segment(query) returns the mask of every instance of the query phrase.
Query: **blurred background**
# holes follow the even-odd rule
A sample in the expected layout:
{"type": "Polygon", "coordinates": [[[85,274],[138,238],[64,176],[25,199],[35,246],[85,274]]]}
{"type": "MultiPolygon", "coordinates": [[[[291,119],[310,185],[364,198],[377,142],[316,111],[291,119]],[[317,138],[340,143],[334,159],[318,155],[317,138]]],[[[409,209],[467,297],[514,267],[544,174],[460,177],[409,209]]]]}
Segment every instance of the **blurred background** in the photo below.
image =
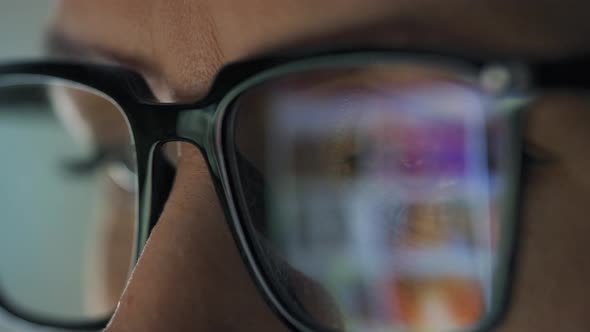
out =
{"type": "MultiPolygon", "coordinates": [[[[52,1],[19,0],[2,0],[0,3],[0,61],[18,60],[25,58],[35,58],[43,55],[43,38],[51,13],[51,8],[56,3],[52,1]]],[[[7,321],[11,317],[6,316],[4,312],[0,312],[0,331],[5,332],[16,332],[18,331],[8,327],[9,325],[14,328],[13,324],[8,324],[7,321]]],[[[9,238],[7,230],[3,226],[0,230],[0,238],[4,243],[1,245],[3,250],[12,245],[8,242],[17,240],[9,238]]],[[[14,149],[18,148],[12,143],[6,142],[6,137],[0,137],[0,150],[10,148],[14,149]]],[[[17,254],[13,251],[1,255],[4,257],[12,257],[10,264],[18,264],[17,254]]],[[[10,188],[11,184],[6,182],[6,177],[5,180],[0,184],[0,188],[10,188]]],[[[12,213],[9,211],[3,211],[3,215],[12,213]]],[[[42,229],[39,234],[42,234],[42,229]]]]}
{"type": "Polygon", "coordinates": [[[48,22],[54,1],[18,0],[2,0],[0,3],[0,59],[5,60],[11,58],[32,57],[42,55],[42,41],[44,30],[48,22]]]}

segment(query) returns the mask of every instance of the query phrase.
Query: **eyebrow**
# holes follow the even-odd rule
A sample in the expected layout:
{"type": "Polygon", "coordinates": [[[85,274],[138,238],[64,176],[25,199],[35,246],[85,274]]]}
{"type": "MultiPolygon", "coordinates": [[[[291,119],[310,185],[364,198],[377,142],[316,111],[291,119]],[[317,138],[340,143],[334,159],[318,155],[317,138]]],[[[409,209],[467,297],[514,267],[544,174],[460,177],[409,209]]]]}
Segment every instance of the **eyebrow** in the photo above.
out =
{"type": "Polygon", "coordinates": [[[51,29],[46,35],[44,39],[44,45],[45,49],[49,55],[54,56],[80,57],[85,55],[89,53],[87,48],[72,42],[56,31],[51,29]]]}
{"type": "Polygon", "coordinates": [[[90,43],[86,43],[72,40],[59,31],[52,29],[46,35],[44,39],[44,47],[49,56],[69,60],[89,60],[100,63],[117,65],[136,70],[145,73],[154,73],[158,69],[139,59],[119,54],[113,51],[90,43]]]}
{"type": "MultiPolygon", "coordinates": [[[[404,36],[409,30],[402,27],[400,23],[393,24],[387,20],[378,20],[365,24],[361,24],[338,31],[334,31],[319,35],[313,35],[298,39],[296,38],[284,44],[272,46],[267,49],[263,49],[248,56],[248,58],[259,57],[270,54],[282,54],[304,49],[336,49],[346,47],[365,47],[369,46],[378,47],[382,46],[387,47],[396,44],[410,46],[403,42],[404,36]]],[[[50,57],[67,60],[90,62],[95,62],[103,64],[120,66],[140,73],[145,77],[162,78],[162,68],[157,64],[133,55],[119,53],[115,50],[99,45],[101,44],[71,38],[56,27],[49,29],[44,38],[44,44],[46,52],[50,57]]]]}
{"type": "MultiPolygon", "coordinates": [[[[288,52],[306,47],[312,49],[339,48],[344,46],[348,48],[358,46],[365,47],[369,45],[389,47],[395,45],[410,49],[428,49],[422,45],[410,42],[404,37],[410,32],[420,33],[421,29],[417,26],[401,22],[393,23],[386,21],[378,21],[319,36],[309,36],[305,39],[297,40],[270,50],[263,50],[257,57],[267,53],[288,52]],[[390,33],[398,31],[394,39],[390,33]]],[[[89,60],[105,64],[119,65],[150,76],[159,77],[160,71],[158,66],[136,57],[119,54],[112,50],[94,44],[77,41],[70,39],[58,30],[50,30],[45,39],[45,45],[49,55],[72,60],[89,60]]],[[[541,87],[580,87],[588,90],[590,83],[590,75],[579,75],[590,72],[590,57],[586,52],[572,56],[566,57],[565,61],[553,61],[536,57],[531,64],[531,80],[541,87]]],[[[496,54],[481,49],[464,47],[464,51],[468,54],[496,54]]],[[[434,42],[431,49],[441,49],[440,45],[434,42]]],[[[457,49],[455,45],[445,50],[457,49]]],[[[511,52],[504,52],[499,54],[511,54],[511,52]]],[[[517,60],[523,56],[516,56],[517,60]]]]}
{"type": "Polygon", "coordinates": [[[50,30],[44,39],[44,43],[45,49],[50,56],[72,59],[79,59],[91,57],[96,58],[116,59],[121,57],[115,55],[114,53],[90,44],[74,41],[68,38],[57,30],[50,30]]]}
{"type": "MultiPolygon", "coordinates": [[[[402,46],[410,48],[414,45],[424,49],[412,41],[424,39],[419,37],[423,35],[425,28],[410,20],[402,20],[380,19],[347,27],[342,30],[332,31],[317,35],[309,35],[296,38],[285,43],[266,48],[252,54],[251,56],[261,56],[267,54],[281,53],[295,51],[302,48],[315,49],[334,49],[356,47],[398,47],[402,46]],[[408,38],[411,34],[412,38],[408,38]]],[[[113,50],[89,42],[72,39],[56,28],[52,28],[45,36],[45,48],[49,55],[70,59],[92,59],[109,63],[125,64],[134,68],[141,68],[151,72],[158,72],[157,68],[153,68],[151,64],[144,60],[128,55],[120,54],[113,50]]],[[[432,46],[437,47],[436,42],[432,46]]]]}

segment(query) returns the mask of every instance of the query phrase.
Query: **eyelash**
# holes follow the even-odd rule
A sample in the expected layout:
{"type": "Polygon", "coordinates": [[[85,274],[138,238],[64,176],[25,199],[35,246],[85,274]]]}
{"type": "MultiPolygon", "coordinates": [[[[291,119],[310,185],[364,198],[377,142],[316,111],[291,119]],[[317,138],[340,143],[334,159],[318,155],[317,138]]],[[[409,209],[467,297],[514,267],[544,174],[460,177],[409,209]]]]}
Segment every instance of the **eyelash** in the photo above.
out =
{"type": "Polygon", "coordinates": [[[557,161],[557,158],[548,151],[542,148],[535,144],[525,140],[522,151],[522,161],[524,165],[546,165],[554,163],[557,161]]]}
{"type": "MultiPolygon", "coordinates": [[[[68,175],[83,177],[92,175],[101,170],[106,169],[108,175],[115,184],[126,191],[131,192],[135,192],[135,160],[133,160],[134,153],[120,148],[102,147],[98,147],[92,155],[78,159],[72,159],[63,161],[63,167],[68,175]]],[[[128,148],[133,149],[133,147],[128,148]]]]}
{"type": "MultiPolygon", "coordinates": [[[[106,166],[113,164],[122,164],[133,173],[135,170],[133,156],[135,153],[118,148],[113,148],[106,146],[96,148],[92,155],[83,158],[70,160],[66,160],[64,164],[67,171],[72,174],[83,175],[91,174],[106,166]]],[[[130,150],[134,148],[129,147],[130,150]]]]}

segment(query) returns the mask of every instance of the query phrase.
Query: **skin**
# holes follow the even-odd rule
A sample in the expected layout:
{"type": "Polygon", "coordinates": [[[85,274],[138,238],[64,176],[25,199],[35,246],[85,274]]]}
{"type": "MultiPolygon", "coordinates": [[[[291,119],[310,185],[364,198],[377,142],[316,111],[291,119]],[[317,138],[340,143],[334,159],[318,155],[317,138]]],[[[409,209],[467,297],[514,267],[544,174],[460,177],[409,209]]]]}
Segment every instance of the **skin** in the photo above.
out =
{"type": "MultiPolygon", "coordinates": [[[[438,49],[465,49],[502,54],[533,54],[541,56],[556,56],[588,51],[590,47],[590,21],[587,16],[590,5],[582,1],[465,1],[457,0],[441,1],[343,0],[255,0],[249,1],[209,0],[167,1],[163,0],[93,1],[63,0],[58,8],[52,29],[87,50],[85,59],[122,63],[142,72],[161,101],[195,100],[205,93],[215,73],[224,63],[273,49],[334,44],[372,44],[399,47],[412,45],[438,49]]],[[[183,145],[175,184],[165,209],[130,279],[107,331],[287,331],[265,304],[249,277],[228,231],[203,159],[193,147],[183,145]]],[[[590,262],[585,253],[590,226],[585,217],[590,181],[587,172],[588,159],[581,154],[590,119],[577,112],[556,113],[555,109],[585,109],[590,101],[584,96],[572,96],[556,93],[542,99],[527,128],[527,137],[546,162],[533,165],[527,185],[519,258],[511,308],[496,332],[590,331],[590,288],[586,285],[590,274],[590,262]],[[577,144],[566,143],[559,131],[569,133],[577,144]]]]}

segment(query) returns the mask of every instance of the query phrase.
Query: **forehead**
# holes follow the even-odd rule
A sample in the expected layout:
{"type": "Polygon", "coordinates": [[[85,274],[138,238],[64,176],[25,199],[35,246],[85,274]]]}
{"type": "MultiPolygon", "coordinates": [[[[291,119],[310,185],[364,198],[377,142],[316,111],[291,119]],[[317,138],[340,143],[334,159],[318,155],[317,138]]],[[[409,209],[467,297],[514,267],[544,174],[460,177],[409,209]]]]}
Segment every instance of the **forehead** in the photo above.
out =
{"type": "Polygon", "coordinates": [[[178,96],[189,96],[207,86],[215,72],[226,62],[277,48],[324,47],[334,44],[373,44],[399,46],[408,45],[433,48],[481,50],[487,52],[509,52],[553,55],[587,51],[590,47],[590,22],[586,14],[590,8],[590,3],[582,0],[544,1],[485,0],[479,1],[457,0],[242,0],[192,0],[180,1],[158,0],[110,0],[92,1],[62,0],[56,22],[56,30],[72,41],[86,45],[102,54],[131,63],[147,74],[171,87],[178,96]]]}

